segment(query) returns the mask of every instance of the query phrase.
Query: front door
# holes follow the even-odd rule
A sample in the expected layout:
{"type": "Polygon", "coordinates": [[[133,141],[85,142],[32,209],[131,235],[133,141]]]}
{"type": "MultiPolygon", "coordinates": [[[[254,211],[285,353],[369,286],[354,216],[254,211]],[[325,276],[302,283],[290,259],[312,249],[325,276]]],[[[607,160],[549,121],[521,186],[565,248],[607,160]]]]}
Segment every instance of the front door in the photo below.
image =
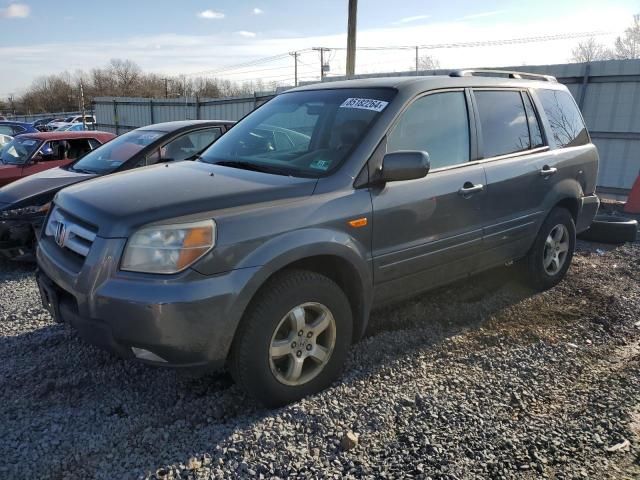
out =
{"type": "Polygon", "coordinates": [[[372,190],[373,214],[373,246],[374,278],[376,285],[376,301],[380,302],[410,295],[466,275],[475,269],[476,255],[482,247],[483,212],[486,202],[485,174],[482,165],[471,163],[471,139],[467,100],[463,90],[432,93],[419,98],[408,107],[387,136],[387,153],[402,150],[419,150],[429,152],[431,167],[426,177],[417,180],[387,183],[383,188],[372,190]]]}
{"type": "Polygon", "coordinates": [[[71,161],[68,157],[68,142],[62,141],[48,141],[40,149],[22,169],[22,178],[39,172],[53,168],[66,165],[71,161]]]}

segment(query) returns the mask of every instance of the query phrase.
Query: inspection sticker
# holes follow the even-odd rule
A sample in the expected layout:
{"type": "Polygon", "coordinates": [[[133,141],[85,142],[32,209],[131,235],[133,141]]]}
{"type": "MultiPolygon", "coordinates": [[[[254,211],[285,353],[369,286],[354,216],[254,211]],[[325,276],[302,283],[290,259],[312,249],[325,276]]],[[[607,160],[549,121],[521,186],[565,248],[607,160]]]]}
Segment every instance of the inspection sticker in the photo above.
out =
{"type": "Polygon", "coordinates": [[[317,169],[325,171],[329,169],[331,162],[327,160],[315,160],[308,166],[311,168],[317,169]]]}
{"type": "Polygon", "coordinates": [[[341,104],[340,108],[354,108],[359,109],[370,110],[380,112],[388,105],[388,102],[374,99],[358,98],[348,98],[341,104]]]}

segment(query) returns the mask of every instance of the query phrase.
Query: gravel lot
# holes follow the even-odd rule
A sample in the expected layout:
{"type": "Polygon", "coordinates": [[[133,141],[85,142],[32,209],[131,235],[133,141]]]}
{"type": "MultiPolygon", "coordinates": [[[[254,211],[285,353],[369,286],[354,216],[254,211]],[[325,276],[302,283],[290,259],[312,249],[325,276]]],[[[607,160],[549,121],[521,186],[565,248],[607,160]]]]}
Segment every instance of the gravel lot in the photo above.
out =
{"type": "Polygon", "coordinates": [[[603,251],[583,243],[566,280],[552,291],[534,295],[514,280],[513,269],[500,269],[374,314],[367,338],[352,348],[348,370],[341,382],[327,391],[282,409],[269,411],[254,404],[238,390],[224,373],[194,379],[170,370],[153,369],[115,358],[83,343],[69,327],[53,324],[40,305],[32,270],[14,265],[0,265],[0,478],[118,478],[363,478],[593,478],[640,479],[640,244],[603,251]]]}

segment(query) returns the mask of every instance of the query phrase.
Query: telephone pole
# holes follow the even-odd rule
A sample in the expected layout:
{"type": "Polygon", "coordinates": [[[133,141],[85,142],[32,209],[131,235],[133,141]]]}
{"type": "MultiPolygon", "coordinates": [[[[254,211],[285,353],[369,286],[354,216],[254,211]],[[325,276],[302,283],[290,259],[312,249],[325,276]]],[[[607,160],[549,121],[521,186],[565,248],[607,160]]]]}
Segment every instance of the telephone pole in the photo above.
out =
{"type": "Polygon", "coordinates": [[[357,0],[349,0],[348,9],[348,27],[347,48],[346,71],[346,76],[351,77],[355,75],[356,37],[357,9],[357,0]]]}
{"type": "Polygon", "coordinates": [[[165,94],[165,98],[168,98],[168,85],[169,79],[167,78],[162,79],[164,80],[165,94]]]}
{"type": "Polygon", "coordinates": [[[416,76],[418,75],[419,67],[419,46],[416,46],[415,49],[415,66],[416,76]]]}
{"type": "MultiPolygon", "coordinates": [[[[83,131],[87,129],[86,123],[84,95],[83,84],[82,80],[80,80],[80,92],[81,110],[83,127],[83,131]]],[[[94,128],[95,130],[95,126],[94,124],[94,128]]]]}
{"type": "Polygon", "coordinates": [[[315,47],[311,49],[320,52],[320,77],[321,81],[323,81],[325,76],[325,71],[324,54],[325,52],[329,52],[330,50],[329,48],[319,47],[315,47]]]}
{"type": "Polygon", "coordinates": [[[295,51],[294,52],[290,52],[289,54],[294,57],[294,73],[295,85],[297,88],[298,84],[298,60],[299,52],[295,51]]]}

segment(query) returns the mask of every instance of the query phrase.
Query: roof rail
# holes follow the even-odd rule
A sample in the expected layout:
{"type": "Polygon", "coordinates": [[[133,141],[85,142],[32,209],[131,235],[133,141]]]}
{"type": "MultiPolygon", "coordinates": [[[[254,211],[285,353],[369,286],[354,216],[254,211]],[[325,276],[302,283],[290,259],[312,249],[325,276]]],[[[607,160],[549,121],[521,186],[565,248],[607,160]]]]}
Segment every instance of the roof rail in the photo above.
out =
{"type": "Polygon", "coordinates": [[[452,71],[449,75],[451,77],[485,76],[506,76],[507,78],[518,79],[526,79],[539,80],[558,83],[556,77],[550,75],[538,74],[525,72],[502,70],[478,69],[467,69],[463,70],[452,71]]]}

